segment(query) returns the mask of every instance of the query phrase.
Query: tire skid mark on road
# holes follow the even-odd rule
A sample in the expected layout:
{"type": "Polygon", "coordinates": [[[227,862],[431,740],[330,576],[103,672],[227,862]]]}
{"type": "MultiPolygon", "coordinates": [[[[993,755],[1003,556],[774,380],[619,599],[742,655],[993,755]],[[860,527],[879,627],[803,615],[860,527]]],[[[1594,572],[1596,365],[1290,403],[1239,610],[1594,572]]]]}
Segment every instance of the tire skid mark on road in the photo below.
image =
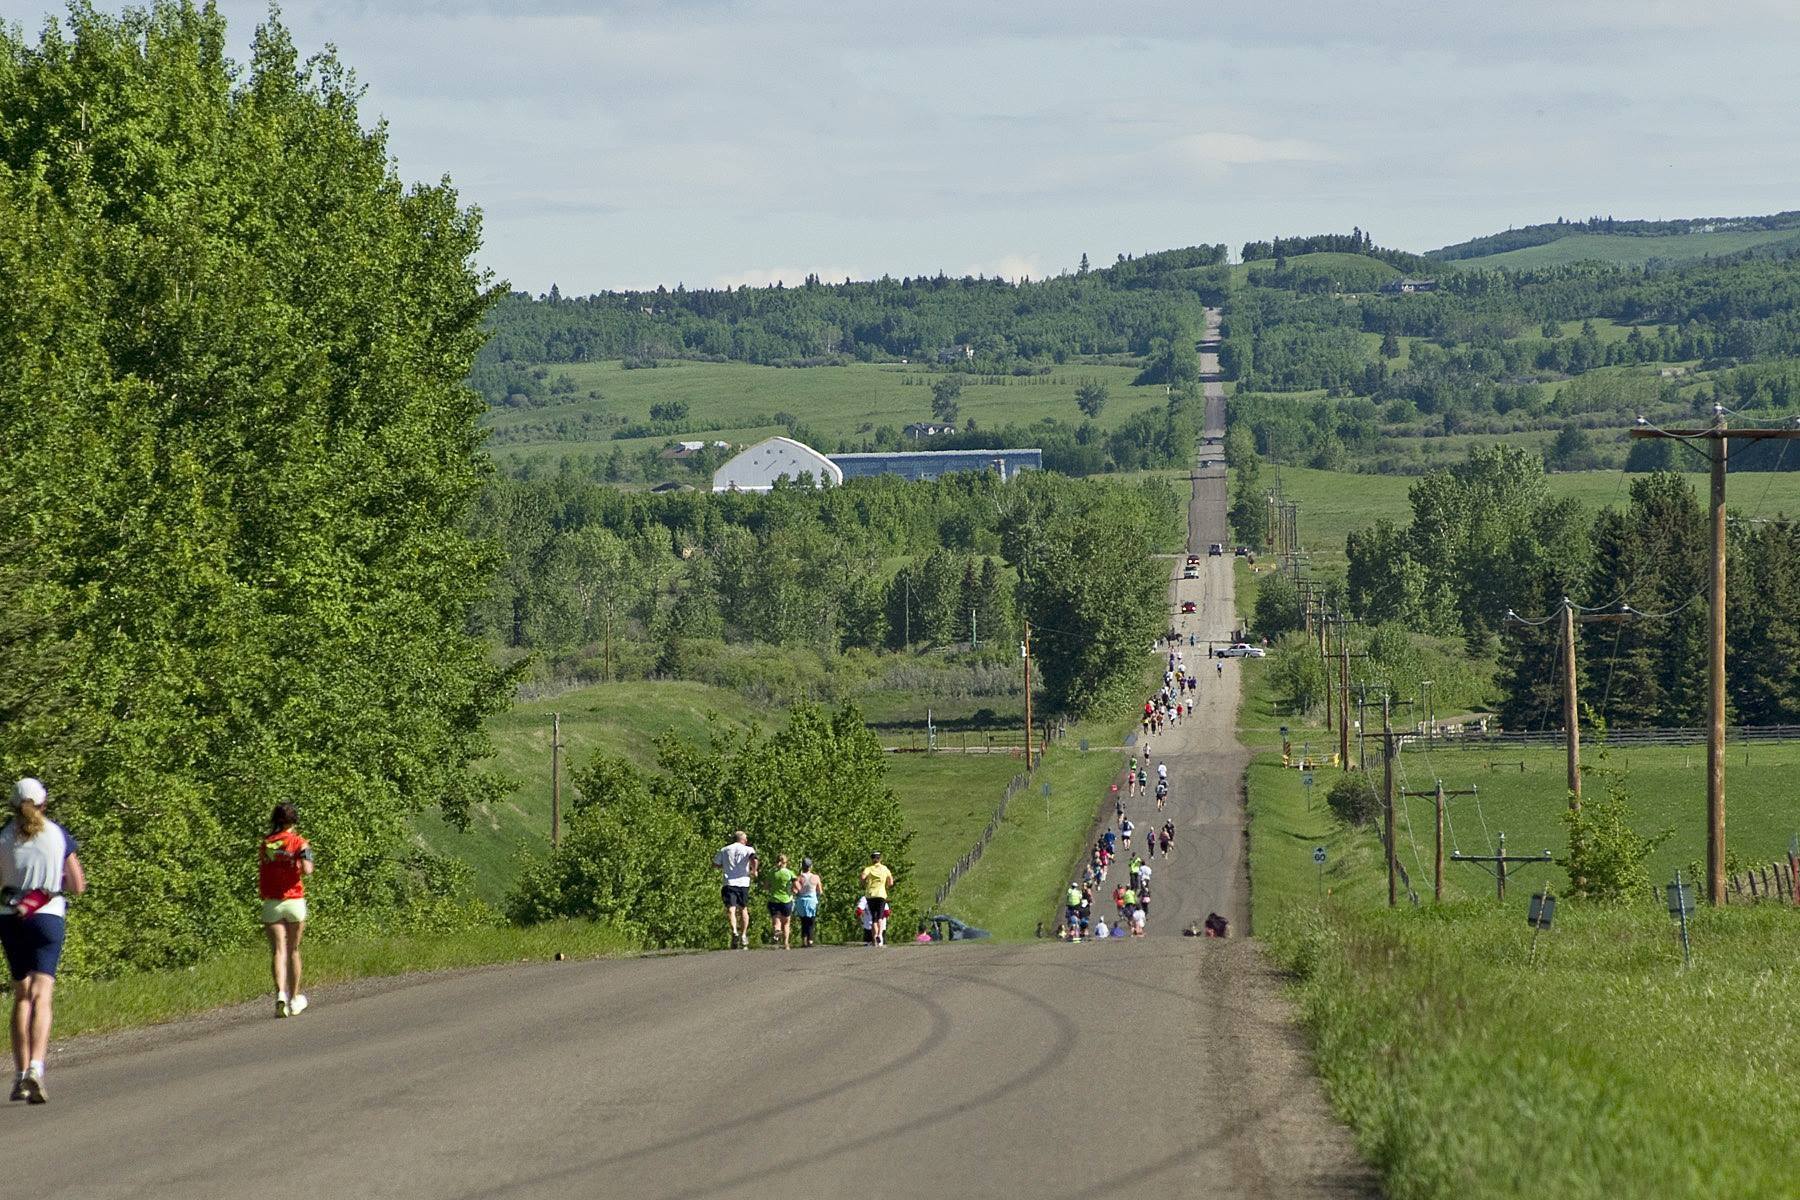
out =
{"type": "MultiPolygon", "coordinates": [[[[970,974],[967,969],[944,971],[910,967],[890,959],[891,970],[936,982],[948,982],[995,990],[1047,1016],[1056,1032],[1052,1044],[1032,1066],[964,1100],[887,1128],[758,1166],[760,1175],[773,1175],[844,1156],[892,1138],[900,1137],[960,1118],[1040,1079],[1068,1058],[1080,1036],[1074,1019],[1033,993],[970,974]]],[[[697,1140],[707,1140],[743,1124],[790,1113],[795,1105],[787,1103],[664,1143],[526,1178],[499,1189],[487,1187],[468,1198],[503,1196],[583,1175],[653,1151],[674,1149],[697,1140]]],[[[806,1101],[813,1104],[923,1060],[942,1046],[936,1045],[952,1023],[938,1003],[879,980],[858,981],[886,988],[909,1002],[928,1008],[934,1015],[933,1032],[923,1044],[894,1062],[839,1084],[806,1101]]],[[[718,1194],[716,1181],[658,1195],[658,1200],[686,1200],[718,1194]]],[[[1029,965],[1017,962],[1019,951],[1009,951],[980,963],[981,970],[1029,965]]]]}

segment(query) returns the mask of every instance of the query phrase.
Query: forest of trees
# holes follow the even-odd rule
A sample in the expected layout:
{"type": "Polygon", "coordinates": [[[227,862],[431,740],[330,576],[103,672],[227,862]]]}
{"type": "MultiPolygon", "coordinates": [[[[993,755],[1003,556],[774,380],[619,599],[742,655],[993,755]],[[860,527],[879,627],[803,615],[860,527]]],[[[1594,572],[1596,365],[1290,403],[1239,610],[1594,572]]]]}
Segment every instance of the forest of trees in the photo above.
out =
{"type": "Polygon", "coordinates": [[[726,683],[730,644],[806,648],[828,657],[856,649],[875,651],[982,643],[1003,657],[1011,654],[1020,618],[1071,631],[1073,648],[1043,680],[1053,708],[1084,713],[1132,674],[1135,653],[1160,632],[1166,617],[1153,553],[1179,540],[1181,502],[1162,479],[1127,485],[1030,472],[1006,482],[988,474],[956,474],[925,484],[878,476],[823,490],[797,484],[765,493],[632,493],[572,480],[494,481],[480,499],[471,528],[502,547],[502,568],[475,610],[475,631],[511,653],[531,653],[584,677],[684,677],[726,683]],[[898,556],[909,561],[893,573],[883,565],[898,556]]]}
{"type": "Polygon", "coordinates": [[[80,839],[90,878],[64,966],[75,974],[187,962],[253,938],[254,844],[275,802],[300,802],[308,834],[330,866],[313,881],[324,933],[454,925],[453,865],[427,856],[412,838],[412,818],[430,805],[457,822],[497,789],[475,765],[488,751],[483,718],[506,703],[510,685],[466,623],[491,567],[465,520],[489,470],[466,377],[481,340],[487,285],[475,262],[479,223],[447,184],[403,186],[382,129],[359,121],[357,87],[330,53],[304,60],[274,20],[256,33],[247,65],[228,62],[225,21],[212,10],[169,1],[114,17],[80,5],[29,43],[0,25],[0,538],[0,770],[46,780],[57,817],[80,839]]]}
{"type": "Polygon", "coordinates": [[[794,286],[607,292],[580,298],[516,293],[502,298],[487,321],[490,334],[470,378],[491,404],[556,395],[551,364],[616,359],[638,366],[676,358],[786,365],[906,360],[934,366],[941,352],[958,366],[1005,374],[1085,355],[1148,355],[1199,308],[1223,300],[1227,284],[1224,246],[1203,246],[1121,259],[1111,267],[1036,281],[937,276],[829,284],[812,277],[794,286]]]}
{"type": "MultiPolygon", "coordinates": [[[[1467,463],[1421,478],[1411,489],[1412,520],[1404,526],[1384,520],[1348,536],[1344,597],[1357,619],[1423,634],[1461,636],[1478,656],[1499,647],[1502,725],[1515,729],[1560,728],[1562,679],[1558,613],[1562,598],[1612,613],[1627,605],[1639,615],[1634,621],[1600,628],[1579,638],[1579,676],[1597,714],[1616,726],[1696,726],[1706,714],[1704,649],[1709,531],[1702,502],[1684,477],[1662,471],[1634,479],[1625,502],[1592,515],[1573,500],[1551,498],[1538,456],[1500,444],[1471,451],[1467,463]],[[1537,625],[1508,625],[1508,611],[1537,625]]],[[[1729,525],[1728,690],[1733,722],[1774,725],[1800,720],[1800,528],[1785,518],[1753,521],[1734,518],[1729,525]]]]}

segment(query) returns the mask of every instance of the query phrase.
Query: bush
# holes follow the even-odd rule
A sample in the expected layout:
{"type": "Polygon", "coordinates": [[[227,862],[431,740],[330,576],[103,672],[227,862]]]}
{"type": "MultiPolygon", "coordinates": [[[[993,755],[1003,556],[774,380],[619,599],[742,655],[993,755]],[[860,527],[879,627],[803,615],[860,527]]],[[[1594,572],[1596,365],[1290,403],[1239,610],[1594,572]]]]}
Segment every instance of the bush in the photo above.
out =
{"type": "Polygon", "coordinates": [[[1381,814],[1381,802],[1371,779],[1360,771],[1353,770],[1344,773],[1334,780],[1327,791],[1326,802],[1332,813],[1347,824],[1357,827],[1369,825],[1377,821],[1381,814]]]}
{"type": "Polygon", "coordinates": [[[1567,811],[1563,818],[1568,834],[1568,853],[1557,862],[1568,872],[1573,897],[1615,904],[1646,895],[1652,886],[1646,863],[1655,850],[1672,836],[1672,828],[1648,838],[1636,832],[1632,824],[1630,798],[1620,773],[1603,766],[1585,768],[1584,772],[1605,782],[1604,797],[1586,800],[1580,809],[1567,811]]]}

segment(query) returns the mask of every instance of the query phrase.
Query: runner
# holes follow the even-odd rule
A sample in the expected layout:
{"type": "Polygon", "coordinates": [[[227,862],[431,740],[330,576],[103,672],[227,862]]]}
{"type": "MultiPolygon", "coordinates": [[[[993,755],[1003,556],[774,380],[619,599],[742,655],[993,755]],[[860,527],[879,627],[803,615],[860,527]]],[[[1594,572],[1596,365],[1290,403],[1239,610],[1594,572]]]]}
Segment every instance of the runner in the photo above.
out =
{"type": "Polygon", "coordinates": [[[1078,923],[1081,911],[1082,893],[1080,886],[1077,881],[1072,881],[1065,895],[1065,921],[1072,933],[1078,930],[1078,923]]]}
{"type": "Polygon", "coordinates": [[[1156,807],[1158,811],[1163,811],[1165,807],[1168,790],[1168,786],[1166,780],[1159,780],[1155,790],[1156,802],[1156,807]]]}
{"type": "MultiPolygon", "coordinates": [[[[1117,837],[1113,829],[1108,829],[1103,836],[1103,840],[1106,853],[1109,859],[1116,853],[1116,847],[1117,837]]],[[[1123,817],[1123,811],[1121,810],[1118,816],[1123,817]]]]}
{"type": "Polygon", "coordinates": [[[65,937],[66,893],[81,894],[87,885],[74,838],[43,814],[48,792],[38,779],[27,777],[16,781],[9,800],[16,813],[0,832],[0,901],[9,911],[0,916],[0,938],[14,990],[11,1037],[15,1070],[11,1099],[46,1104],[45,1068],[53,1016],[53,989],[65,937]]]}
{"type": "Polygon", "coordinates": [[[1167,860],[1171,852],[1172,842],[1172,835],[1166,826],[1158,835],[1159,847],[1167,860]]]}
{"type": "Polygon", "coordinates": [[[1147,880],[1140,885],[1138,892],[1138,904],[1137,913],[1146,919],[1150,913],[1151,903],[1151,892],[1147,880]]]}
{"type": "Polygon", "coordinates": [[[822,894],[822,878],[813,871],[813,863],[809,856],[801,859],[801,872],[794,883],[794,897],[795,911],[800,920],[803,947],[813,947],[819,900],[822,894]]]}
{"type": "Polygon", "coordinates": [[[750,925],[748,895],[752,878],[759,872],[759,862],[756,850],[749,845],[747,832],[738,829],[732,842],[717,852],[712,860],[723,876],[721,895],[731,935],[730,948],[747,950],[750,925]]]}
{"type": "Polygon", "coordinates": [[[297,807],[291,803],[276,804],[270,816],[270,831],[259,846],[259,894],[262,904],[262,922],[272,951],[272,971],[277,992],[275,1014],[278,1019],[298,1015],[307,1009],[308,1001],[301,991],[302,973],[300,946],[308,914],[304,880],[313,873],[313,854],[307,841],[297,833],[297,807]]]}
{"type": "Polygon", "coordinates": [[[784,853],[777,856],[776,867],[767,886],[767,907],[771,920],[771,941],[779,937],[782,949],[790,949],[791,920],[795,909],[795,889],[796,873],[788,867],[788,858],[784,853]]]}
{"type": "Polygon", "coordinates": [[[889,868],[881,863],[881,851],[871,851],[870,864],[861,871],[859,877],[864,885],[864,894],[868,898],[870,913],[874,923],[874,945],[885,946],[885,931],[888,909],[888,893],[895,877],[889,868]]]}
{"type": "Polygon", "coordinates": [[[1223,660],[1215,662],[1216,676],[1222,680],[1223,670],[1223,660]]]}
{"type": "Polygon", "coordinates": [[[1142,893],[1149,887],[1153,873],[1153,869],[1150,863],[1146,862],[1141,865],[1138,875],[1138,885],[1140,893],[1140,899],[1142,899],[1142,893]]]}
{"type": "Polygon", "coordinates": [[[1120,838],[1122,846],[1125,850],[1130,850],[1132,846],[1132,838],[1135,827],[1129,818],[1125,818],[1120,824],[1120,838]]]}
{"type": "Polygon", "coordinates": [[[1127,892],[1125,884],[1122,883],[1114,888],[1113,898],[1117,912],[1117,920],[1122,923],[1126,917],[1126,898],[1127,892]]]}
{"type": "Polygon", "coordinates": [[[1145,937],[1145,929],[1148,913],[1146,907],[1139,906],[1133,909],[1131,919],[1132,928],[1131,937],[1145,937]]]}
{"type": "Polygon", "coordinates": [[[1167,768],[1165,762],[1159,762],[1157,766],[1157,774],[1159,783],[1166,784],[1167,778],[1167,768]]]}

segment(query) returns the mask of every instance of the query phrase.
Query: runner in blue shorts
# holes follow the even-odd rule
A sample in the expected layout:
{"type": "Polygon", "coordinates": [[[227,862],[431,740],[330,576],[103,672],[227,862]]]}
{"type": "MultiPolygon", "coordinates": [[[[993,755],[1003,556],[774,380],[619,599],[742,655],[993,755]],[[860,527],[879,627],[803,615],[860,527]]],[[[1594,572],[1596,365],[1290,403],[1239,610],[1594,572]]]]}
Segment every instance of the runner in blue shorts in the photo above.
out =
{"type": "Polygon", "coordinates": [[[24,777],[13,786],[11,800],[14,815],[0,831],[0,940],[15,989],[11,1035],[16,1075],[10,1098],[41,1105],[47,1101],[44,1073],[53,1015],[52,996],[65,936],[66,893],[81,894],[86,885],[74,837],[44,815],[48,791],[38,779],[24,777]]]}

